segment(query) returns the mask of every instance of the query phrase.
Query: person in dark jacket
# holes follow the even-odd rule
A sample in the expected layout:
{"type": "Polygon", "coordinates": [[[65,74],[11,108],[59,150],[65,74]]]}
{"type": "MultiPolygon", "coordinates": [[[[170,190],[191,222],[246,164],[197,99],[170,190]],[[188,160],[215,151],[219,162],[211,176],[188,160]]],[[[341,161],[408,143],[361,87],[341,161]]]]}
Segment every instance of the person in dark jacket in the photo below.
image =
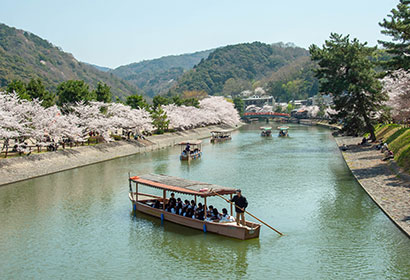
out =
{"type": "Polygon", "coordinates": [[[245,209],[248,205],[248,203],[245,197],[243,195],[242,197],[241,191],[239,188],[236,192],[236,195],[232,198],[231,202],[235,203],[236,219],[237,226],[241,224],[245,226],[245,222],[244,211],[245,209]]]}

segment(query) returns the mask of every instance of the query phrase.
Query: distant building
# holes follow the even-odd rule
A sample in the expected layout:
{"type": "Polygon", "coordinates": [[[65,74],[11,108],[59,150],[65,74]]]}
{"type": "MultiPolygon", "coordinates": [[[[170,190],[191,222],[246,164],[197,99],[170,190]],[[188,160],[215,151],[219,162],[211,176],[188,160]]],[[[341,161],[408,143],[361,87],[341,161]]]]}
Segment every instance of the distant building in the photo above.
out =
{"type": "Polygon", "coordinates": [[[291,102],[295,107],[295,108],[299,108],[304,105],[307,105],[308,101],[309,100],[295,100],[291,102]]]}
{"type": "Polygon", "coordinates": [[[308,110],[304,109],[295,109],[291,111],[291,117],[301,119],[307,119],[309,117],[309,113],[308,110]]]}
{"type": "Polygon", "coordinates": [[[244,98],[243,100],[245,105],[245,108],[250,105],[254,105],[258,107],[262,107],[265,105],[273,106],[274,102],[274,98],[271,96],[259,96],[255,95],[248,98],[244,98]]]}
{"type": "Polygon", "coordinates": [[[309,98],[308,99],[309,102],[308,105],[319,106],[319,99],[321,98],[325,106],[329,107],[329,106],[333,105],[333,100],[331,95],[330,94],[326,95],[321,95],[319,94],[309,98]]]}

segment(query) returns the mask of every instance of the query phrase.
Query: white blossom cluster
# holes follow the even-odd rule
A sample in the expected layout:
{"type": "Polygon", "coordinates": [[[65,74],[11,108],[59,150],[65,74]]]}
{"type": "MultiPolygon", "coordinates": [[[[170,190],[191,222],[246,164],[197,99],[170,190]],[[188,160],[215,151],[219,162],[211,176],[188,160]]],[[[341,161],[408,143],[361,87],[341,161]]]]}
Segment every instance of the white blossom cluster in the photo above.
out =
{"type": "Polygon", "coordinates": [[[90,104],[78,103],[67,108],[68,113],[63,114],[57,106],[53,106],[49,108],[43,108],[38,100],[30,101],[19,98],[16,93],[6,93],[0,92],[0,139],[29,139],[34,140],[37,145],[47,145],[51,142],[58,143],[65,139],[77,142],[86,141],[90,134],[100,134],[106,141],[110,141],[109,132],[119,129],[123,129],[137,131],[151,131],[153,128],[151,124],[152,120],[149,113],[143,109],[131,109],[131,107],[122,104],[114,103],[90,102],[90,104]]]}
{"type": "Polygon", "coordinates": [[[403,122],[410,122],[410,71],[406,71],[402,69],[395,71],[381,80],[383,87],[384,91],[388,94],[389,98],[386,104],[392,109],[392,113],[393,117],[396,121],[403,122]]]}
{"type": "Polygon", "coordinates": [[[170,122],[169,127],[173,129],[184,130],[208,125],[223,124],[234,126],[240,122],[240,117],[233,103],[229,102],[222,97],[209,97],[200,101],[200,106],[197,108],[189,106],[177,106],[173,104],[162,106],[163,110],[165,111],[170,122]]]}
{"type": "MultiPolygon", "coordinates": [[[[154,130],[150,113],[144,109],[133,109],[129,106],[119,103],[104,103],[100,102],[78,103],[65,109],[63,113],[56,105],[45,109],[38,100],[31,101],[20,99],[16,93],[6,93],[0,92],[0,139],[16,139],[23,140],[30,139],[38,145],[48,145],[52,142],[57,143],[66,140],[77,142],[86,141],[90,135],[101,135],[105,141],[110,141],[109,133],[119,130],[134,132],[149,132],[154,130]]],[[[163,107],[170,122],[170,127],[181,130],[216,124],[236,125],[241,121],[233,104],[227,101],[222,97],[210,97],[200,101],[200,108],[185,106],[168,105],[163,107]]]]}

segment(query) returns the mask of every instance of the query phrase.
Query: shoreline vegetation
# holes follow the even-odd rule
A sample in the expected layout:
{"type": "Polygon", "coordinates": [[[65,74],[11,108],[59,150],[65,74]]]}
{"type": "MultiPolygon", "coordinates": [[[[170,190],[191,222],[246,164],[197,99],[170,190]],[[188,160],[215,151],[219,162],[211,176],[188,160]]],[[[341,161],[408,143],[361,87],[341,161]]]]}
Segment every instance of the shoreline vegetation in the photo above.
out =
{"type": "Polygon", "coordinates": [[[179,142],[188,139],[201,139],[210,138],[212,130],[224,129],[228,129],[232,131],[240,128],[242,123],[234,127],[225,125],[215,125],[182,131],[150,136],[143,140],[116,141],[90,146],[81,146],[58,151],[4,159],[0,159],[0,187],[10,184],[47,175],[89,165],[123,157],[134,155],[140,153],[144,153],[173,146],[179,142]]]}

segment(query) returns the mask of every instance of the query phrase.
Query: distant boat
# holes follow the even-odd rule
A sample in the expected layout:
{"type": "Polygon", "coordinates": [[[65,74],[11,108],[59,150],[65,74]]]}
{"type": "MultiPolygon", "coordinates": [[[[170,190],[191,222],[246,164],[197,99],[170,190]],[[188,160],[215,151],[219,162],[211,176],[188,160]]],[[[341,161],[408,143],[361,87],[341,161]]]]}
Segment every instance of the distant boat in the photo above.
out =
{"type": "Polygon", "coordinates": [[[181,147],[181,151],[180,160],[185,161],[189,161],[193,159],[197,159],[201,158],[202,154],[201,147],[202,140],[187,140],[179,143],[178,143],[181,147]]]}
{"type": "Polygon", "coordinates": [[[271,135],[271,133],[272,127],[260,127],[261,131],[261,136],[264,137],[270,137],[271,135]]]}
{"type": "MultiPolygon", "coordinates": [[[[207,204],[207,198],[212,196],[221,195],[230,195],[230,198],[235,193],[236,189],[211,184],[188,180],[181,178],[164,175],[154,174],[148,174],[146,175],[129,177],[129,188],[130,186],[129,198],[132,203],[134,211],[138,211],[171,222],[206,232],[210,232],[234,238],[245,240],[259,237],[260,229],[261,225],[250,221],[245,221],[245,226],[238,226],[235,221],[231,222],[223,222],[200,220],[166,211],[166,206],[169,201],[166,196],[167,192],[178,193],[186,195],[193,195],[195,203],[199,197],[203,198],[205,209],[207,204]],[[139,185],[141,185],[163,190],[163,197],[139,192],[139,185]],[[135,193],[133,190],[133,184],[135,184],[135,193]]],[[[231,206],[231,216],[233,210],[231,206]]]]}
{"type": "Polygon", "coordinates": [[[220,130],[216,131],[211,131],[211,138],[210,142],[213,143],[215,143],[222,142],[233,139],[231,137],[231,131],[225,130],[220,130]]]}
{"type": "Polygon", "coordinates": [[[286,137],[290,136],[288,134],[289,127],[285,126],[280,126],[282,127],[278,127],[279,133],[278,137],[286,137]]]}

